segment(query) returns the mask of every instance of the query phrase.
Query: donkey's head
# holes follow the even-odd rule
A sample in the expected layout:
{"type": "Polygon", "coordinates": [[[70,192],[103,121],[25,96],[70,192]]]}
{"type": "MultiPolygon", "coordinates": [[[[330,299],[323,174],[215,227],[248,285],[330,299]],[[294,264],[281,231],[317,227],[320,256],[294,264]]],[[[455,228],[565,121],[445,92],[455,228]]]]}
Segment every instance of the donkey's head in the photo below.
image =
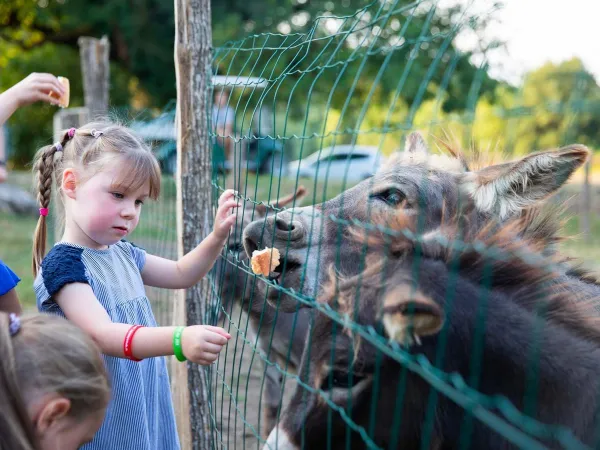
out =
{"type": "Polygon", "coordinates": [[[283,256],[283,262],[270,278],[271,284],[261,283],[257,288],[265,290],[268,301],[286,311],[294,311],[299,305],[293,295],[298,295],[308,300],[316,297],[324,280],[325,268],[333,263],[340,272],[348,274],[358,273],[364,265],[361,248],[348,239],[348,227],[356,223],[370,225],[372,215],[393,214],[399,210],[419,217],[418,232],[425,233],[435,230],[447,219],[460,213],[468,217],[471,222],[483,223],[491,217],[506,220],[518,215],[527,208],[551,196],[566,182],[570,175],[586,161],[589,151],[584,146],[576,145],[532,154],[516,161],[491,166],[471,172],[464,158],[457,154],[450,156],[431,154],[420,133],[412,133],[407,138],[403,152],[393,156],[379,172],[333,199],[315,206],[292,209],[252,223],[244,231],[244,244],[247,254],[264,247],[277,247],[283,256]],[[289,289],[296,292],[291,296],[289,289]]]}
{"type": "Polygon", "coordinates": [[[225,312],[230,315],[234,301],[243,305],[252,297],[254,287],[256,283],[253,276],[248,274],[249,259],[244,249],[242,239],[244,228],[254,220],[264,220],[275,208],[280,209],[292,204],[300,203],[306,194],[305,186],[299,186],[296,192],[268,202],[268,205],[262,204],[247,203],[245,207],[238,210],[238,217],[232,229],[225,250],[225,257],[217,261],[214,273],[217,292],[222,301],[219,320],[222,320],[225,312]]]}

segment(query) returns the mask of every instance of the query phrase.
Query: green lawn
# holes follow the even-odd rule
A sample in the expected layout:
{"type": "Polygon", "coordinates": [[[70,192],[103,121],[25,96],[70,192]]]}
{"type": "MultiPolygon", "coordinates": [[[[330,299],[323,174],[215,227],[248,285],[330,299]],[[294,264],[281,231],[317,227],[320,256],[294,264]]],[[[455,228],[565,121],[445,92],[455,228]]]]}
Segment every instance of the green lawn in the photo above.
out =
{"type": "Polygon", "coordinates": [[[35,296],[33,292],[32,257],[32,237],[37,221],[34,217],[19,217],[0,213],[0,230],[2,230],[0,241],[0,257],[22,280],[17,287],[17,292],[20,299],[26,308],[35,308],[35,296]]]}
{"type": "MultiPolygon", "coordinates": [[[[26,309],[35,309],[35,298],[32,288],[31,257],[32,237],[38,218],[11,216],[0,213],[0,258],[14,270],[22,279],[17,288],[17,292],[26,309]]],[[[144,247],[150,252],[172,257],[176,254],[175,184],[172,177],[164,177],[161,197],[158,202],[146,202],[138,229],[129,237],[132,241],[144,247]]],[[[586,242],[580,234],[578,217],[571,217],[563,234],[572,237],[562,244],[565,253],[583,259],[589,268],[600,271],[600,219],[594,219],[592,225],[592,237],[590,242],[586,242]]],[[[241,194],[247,197],[264,201],[285,195],[293,191],[296,185],[296,179],[279,179],[268,175],[256,176],[250,173],[247,180],[243,179],[241,194]]],[[[343,189],[341,183],[319,183],[315,186],[312,180],[298,180],[309,191],[304,204],[312,204],[314,194],[316,203],[334,197],[343,189]]],[[[12,173],[8,181],[26,188],[31,185],[31,177],[29,173],[12,173]]]]}

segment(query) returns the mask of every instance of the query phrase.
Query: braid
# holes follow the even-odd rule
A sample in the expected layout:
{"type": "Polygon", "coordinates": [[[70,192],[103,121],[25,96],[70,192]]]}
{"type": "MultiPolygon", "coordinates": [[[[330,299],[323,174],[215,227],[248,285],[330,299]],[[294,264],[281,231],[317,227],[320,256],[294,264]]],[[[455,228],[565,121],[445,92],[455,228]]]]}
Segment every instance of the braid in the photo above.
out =
{"type": "Polygon", "coordinates": [[[45,149],[35,167],[35,171],[37,172],[37,199],[40,207],[45,208],[49,207],[52,185],[52,177],[54,166],[53,161],[56,150],[56,146],[52,146],[45,149]]]}
{"type": "MultiPolygon", "coordinates": [[[[64,132],[61,141],[51,146],[46,146],[39,150],[34,163],[34,173],[36,174],[37,198],[40,207],[47,209],[51,200],[53,177],[53,173],[55,169],[54,159],[57,153],[62,153],[69,140],[71,140],[75,134],[75,129],[71,129],[64,132]]],[[[45,253],[47,237],[47,220],[45,214],[40,214],[34,235],[33,246],[32,268],[34,276],[37,276],[45,253]]]]}
{"type": "MultiPolygon", "coordinates": [[[[37,199],[38,203],[41,208],[48,208],[51,199],[54,165],[54,159],[58,149],[57,145],[53,145],[42,148],[38,153],[34,167],[34,171],[36,175],[37,199]]],[[[47,216],[40,214],[34,234],[33,247],[32,268],[34,276],[38,274],[42,260],[45,254],[47,238],[47,216]]]]}

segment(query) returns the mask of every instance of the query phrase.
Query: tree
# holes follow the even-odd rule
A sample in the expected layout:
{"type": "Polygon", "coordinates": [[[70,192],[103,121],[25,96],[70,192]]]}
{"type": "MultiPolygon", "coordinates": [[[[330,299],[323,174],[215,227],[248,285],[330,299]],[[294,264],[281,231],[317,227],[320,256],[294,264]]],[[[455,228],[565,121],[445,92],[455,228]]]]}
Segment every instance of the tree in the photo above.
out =
{"type": "Polygon", "coordinates": [[[548,63],[527,75],[520,97],[516,97],[516,106],[527,109],[527,114],[518,123],[515,149],[516,153],[524,153],[539,149],[555,147],[569,143],[576,142],[596,147],[600,144],[600,89],[593,76],[586,69],[580,59],[574,58],[557,65],[548,63]]]}

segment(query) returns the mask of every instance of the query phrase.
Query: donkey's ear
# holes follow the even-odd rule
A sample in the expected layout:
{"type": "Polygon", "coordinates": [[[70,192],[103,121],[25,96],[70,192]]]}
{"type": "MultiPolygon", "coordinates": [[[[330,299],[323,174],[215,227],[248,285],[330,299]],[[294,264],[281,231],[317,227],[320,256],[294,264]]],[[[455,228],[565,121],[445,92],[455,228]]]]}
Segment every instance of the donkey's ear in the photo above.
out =
{"type": "Polygon", "coordinates": [[[405,142],[404,151],[405,154],[429,154],[429,149],[425,141],[425,140],[420,132],[411,132],[407,137],[405,142]]]}
{"type": "Polygon", "coordinates": [[[547,198],[558,190],[578,168],[584,164],[590,155],[590,151],[585,146],[576,144],[559,149],[535,153],[527,156],[517,161],[490,166],[479,171],[465,174],[461,184],[465,192],[472,197],[478,210],[484,212],[498,214],[501,219],[505,219],[521,210],[547,198]]]}
{"type": "Polygon", "coordinates": [[[385,294],[382,312],[382,322],[388,338],[397,342],[401,345],[408,347],[415,343],[420,344],[420,336],[434,335],[442,328],[444,321],[444,314],[440,307],[430,298],[406,284],[398,286],[385,294]]]}
{"type": "Polygon", "coordinates": [[[269,201],[272,205],[278,208],[282,208],[286,206],[291,203],[296,202],[296,204],[300,203],[303,200],[307,193],[306,189],[302,184],[296,189],[295,193],[293,193],[275,200],[269,201]]]}

